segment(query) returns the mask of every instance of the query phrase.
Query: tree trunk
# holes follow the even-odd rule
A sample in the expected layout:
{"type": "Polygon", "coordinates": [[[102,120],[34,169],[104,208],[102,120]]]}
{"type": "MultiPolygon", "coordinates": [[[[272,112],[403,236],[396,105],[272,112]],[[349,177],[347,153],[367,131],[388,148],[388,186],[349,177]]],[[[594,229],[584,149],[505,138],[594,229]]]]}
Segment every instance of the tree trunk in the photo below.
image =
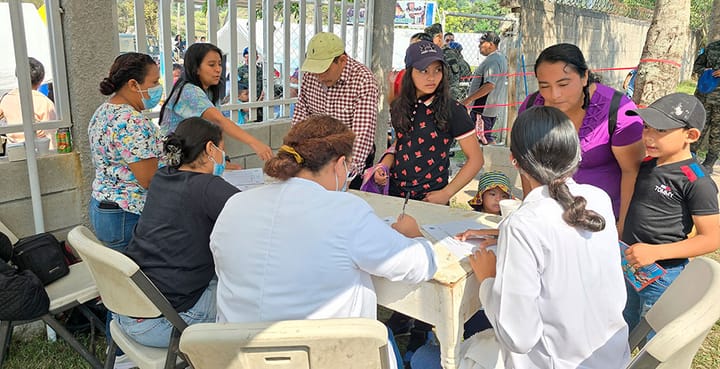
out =
{"type": "Polygon", "coordinates": [[[713,3],[712,10],[709,21],[709,32],[707,36],[707,43],[705,44],[712,42],[716,40],[720,40],[720,0],[714,0],[713,3]]]}
{"type": "Polygon", "coordinates": [[[654,16],[648,31],[638,70],[634,95],[635,102],[642,106],[646,106],[661,97],[674,92],[679,80],[682,57],[689,43],[690,0],[657,0],[655,5],[654,16]]]}

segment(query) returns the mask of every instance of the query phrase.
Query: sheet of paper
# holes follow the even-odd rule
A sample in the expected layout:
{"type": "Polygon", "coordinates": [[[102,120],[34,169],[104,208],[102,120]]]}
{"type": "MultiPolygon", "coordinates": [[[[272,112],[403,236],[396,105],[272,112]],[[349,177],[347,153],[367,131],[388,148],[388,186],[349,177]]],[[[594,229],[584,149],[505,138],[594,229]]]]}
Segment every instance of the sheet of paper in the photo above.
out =
{"type": "Polygon", "coordinates": [[[448,236],[452,237],[469,229],[490,229],[490,227],[470,219],[468,220],[456,221],[438,224],[426,224],[421,227],[437,240],[441,240],[448,236]]]}
{"type": "Polygon", "coordinates": [[[223,174],[223,178],[229,183],[235,186],[242,191],[245,191],[251,188],[264,184],[264,174],[261,168],[252,168],[254,169],[233,170],[225,171],[223,174]]]}
{"type": "MultiPolygon", "coordinates": [[[[431,224],[423,225],[422,228],[433,238],[445,247],[459,260],[464,258],[471,254],[474,248],[478,246],[484,239],[480,238],[467,239],[465,242],[455,239],[454,236],[468,229],[491,229],[488,226],[478,223],[473,220],[465,220],[463,221],[457,221],[439,224],[431,224]]],[[[489,250],[495,251],[495,246],[490,246],[489,250]]]]}

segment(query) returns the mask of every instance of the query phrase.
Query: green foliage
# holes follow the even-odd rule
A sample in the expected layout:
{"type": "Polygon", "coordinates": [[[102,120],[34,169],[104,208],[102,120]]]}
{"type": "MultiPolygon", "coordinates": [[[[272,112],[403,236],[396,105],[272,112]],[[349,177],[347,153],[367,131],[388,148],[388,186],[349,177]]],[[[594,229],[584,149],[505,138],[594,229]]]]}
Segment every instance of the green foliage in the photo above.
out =
{"type": "MultiPolygon", "coordinates": [[[[499,1],[495,0],[478,0],[474,1],[464,0],[438,0],[438,9],[442,12],[453,12],[469,14],[501,16],[507,12],[499,6],[499,1]]],[[[499,26],[499,21],[464,17],[446,16],[444,22],[444,31],[457,32],[473,32],[496,31],[499,26]]]]}
{"type": "MultiPolygon", "coordinates": [[[[691,0],[691,8],[690,29],[695,30],[703,29],[707,32],[709,25],[713,0],[691,0]]],[[[634,10],[639,8],[654,9],[657,0],[620,0],[621,3],[634,10]]]]}

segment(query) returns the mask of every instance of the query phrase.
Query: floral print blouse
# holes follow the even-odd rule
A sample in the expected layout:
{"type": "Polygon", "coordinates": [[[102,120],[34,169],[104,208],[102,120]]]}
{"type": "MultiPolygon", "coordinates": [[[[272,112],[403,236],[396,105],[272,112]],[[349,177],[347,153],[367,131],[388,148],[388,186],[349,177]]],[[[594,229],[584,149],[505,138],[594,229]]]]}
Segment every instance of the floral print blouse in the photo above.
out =
{"type": "Polygon", "coordinates": [[[122,209],[131,213],[140,214],[144,206],[147,191],[139,184],[130,168],[129,164],[152,158],[159,158],[161,153],[161,141],[156,126],[130,105],[105,102],[96,110],[89,124],[88,133],[91,155],[95,169],[95,176],[92,186],[92,197],[99,201],[105,200],[116,202],[122,209]]]}

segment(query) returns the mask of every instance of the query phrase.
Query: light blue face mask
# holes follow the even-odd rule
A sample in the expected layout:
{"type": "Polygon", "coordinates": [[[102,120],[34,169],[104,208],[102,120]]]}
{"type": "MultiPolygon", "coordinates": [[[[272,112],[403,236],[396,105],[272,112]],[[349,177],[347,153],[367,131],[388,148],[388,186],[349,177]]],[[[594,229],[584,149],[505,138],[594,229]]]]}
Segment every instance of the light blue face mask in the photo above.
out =
{"type": "Polygon", "coordinates": [[[146,90],[139,90],[145,110],[154,108],[160,102],[163,93],[163,89],[162,85],[158,85],[150,88],[146,90]],[[143,92],[147,92],[150,98],[145,98],[143,95],[143,92]]]}
{"type": "Polygon", "coordinates": [[[225,156],[225,152],[218,147],[213,144],[222,154],[222,158],[221,163],[217,163],[213,157],[209,156],[210,159],[213,163],[213,175],[217,176],[221,176],[224,172],[226,167],[225,156]]]}

